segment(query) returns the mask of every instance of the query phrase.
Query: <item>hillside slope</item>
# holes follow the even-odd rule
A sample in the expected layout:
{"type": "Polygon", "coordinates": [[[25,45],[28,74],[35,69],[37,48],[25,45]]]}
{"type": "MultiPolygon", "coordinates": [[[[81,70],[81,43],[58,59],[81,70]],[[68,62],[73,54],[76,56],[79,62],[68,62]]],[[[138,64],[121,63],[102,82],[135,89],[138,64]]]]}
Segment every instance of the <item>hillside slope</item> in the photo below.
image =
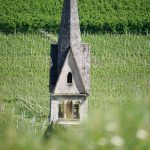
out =
{"type": "Polygon", "coordinates": [[[54,130],[51,139],[48,144],[40,142],[44,132],[48,125],[47,118],[49,111],[49,98],[50,98],[47,85],[49,81],[49,60],[50,44],[53,39],[48,36],[46,38],[36,34],[26,34],[10,35],[0,34],[0,72],[0,80],[1,78],[0,87],[0,149],[13,149],[17,150],[24,149],[60,149],[64,150],[72,148],[81,150],[85,149],[90,150],[105,149],[103,150],[122,149],[138,149],[142,150],[149,149],[149,137],[150,130],[149,126],[150,120],[149,116],[150,112],[149,94],[150,88],[150,49],[149,36],[117,35],[112,36],[108,35],[82,35],[83,41],[91,44],[91,94],[89,98],[89,121],[78,128],[74,128],[67,130],[61,130],[58,125],[54,130]]]}
{"type": "MultiPolygon", "coordinates": [[[[91,109],[99,108],[102,102],[104,107],[112,103],[118,105],[125,102],[128,96],[138,98],[146,96],[149,92],[150,88],[150,48],[149,37],[147,36],[116,35],[112,36],[108,35],[83,35],[82,37],[85,42],[91,43],[91,95],[89,100],[91,109]]],[[[47,111],[43,111],[44,113],[48,113],[49,105],[49,93],[48,89],[49,79],[49,68],[50,56],[49,58],[51,40],[48,38],[44,38],[39,35],[35,34],[28,34],[11,35],[7,36],[1,33],[0,38],[0,50],[1,64],[0,68],[1,70],[0,79],[1,77],[0,88],[1,91],[0,96],[0,100],[3,101],[3,100],[7,102],[23,100],[28,100],[35,104],[36,102],[43,107],[47,111]]],[[[39,107],[37,104],[37,108],[39,107]]]]}

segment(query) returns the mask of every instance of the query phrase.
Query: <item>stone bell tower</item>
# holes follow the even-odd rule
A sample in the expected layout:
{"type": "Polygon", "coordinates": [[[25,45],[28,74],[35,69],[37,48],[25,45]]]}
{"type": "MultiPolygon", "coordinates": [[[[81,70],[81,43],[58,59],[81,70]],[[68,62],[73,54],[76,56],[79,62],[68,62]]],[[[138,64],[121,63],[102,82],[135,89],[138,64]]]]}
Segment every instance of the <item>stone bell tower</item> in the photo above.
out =
{"type": "Polygon", "coordinates": [[[58,44],[51,44],[51,59],[50,80],[50,121],[56,122],[59,124],[78,124],[82,121],[87,118],[88,112],[88,98],[90,90],[90,48],[88,44],[81,43],[81,38],[79,20],[77,2],[77,0],[64,0],[63,12],[62,13],[61,23],[59,35],[58,44]]]}

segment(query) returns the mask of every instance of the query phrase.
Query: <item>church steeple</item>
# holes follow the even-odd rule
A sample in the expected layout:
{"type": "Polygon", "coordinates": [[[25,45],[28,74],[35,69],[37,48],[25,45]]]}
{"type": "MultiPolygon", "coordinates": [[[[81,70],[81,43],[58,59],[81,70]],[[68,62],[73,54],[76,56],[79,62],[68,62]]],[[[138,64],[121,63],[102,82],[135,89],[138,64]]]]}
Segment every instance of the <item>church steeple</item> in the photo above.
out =
{"type": "Polygon", "coordinates": [[[58,60],[58,68],[61,68],[61,64],[62,65],[66,55],[69,48],[70,47],[72,48],[75,56],[80,56],[81,42],[80,28],[79,21],[78,11],[77,0],[64,0],[63,11],[62,13],[61,24],[59,35],[58,44],[58,58],[62,58],[58,60]]]}
{"type": "Polygon", "coordinates": [[[78,11],[77,4],[77,0],[64,0],[64,4],[63,9],[59,37],[58,44],[51,44],[51,57],[50,80],[50,121],[55,122],[59,124],[69,124],[67,125],[74,124],[78,124],[87,118],[88,112],[88,96],[90,93],[90,49],[89,44],[81,43],[81,36],[80,31],[78,11]]]}

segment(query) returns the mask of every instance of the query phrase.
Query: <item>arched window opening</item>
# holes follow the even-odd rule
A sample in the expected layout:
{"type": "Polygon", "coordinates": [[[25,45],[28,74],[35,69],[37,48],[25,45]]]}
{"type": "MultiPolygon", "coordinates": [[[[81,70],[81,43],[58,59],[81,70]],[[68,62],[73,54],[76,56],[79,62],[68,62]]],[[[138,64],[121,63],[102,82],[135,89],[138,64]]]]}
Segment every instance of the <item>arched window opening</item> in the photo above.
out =
{"type": "Polygon", "coordinates": [[[64,118],[64,101],[60,101],[59,103],[59,107],[58,118],[64,118]]]}
{"type": "Polygon", "coordinates": [[[72,101],[68,101],[66,105],[66,118],[71,119],[72,117],[72,109],[73,105],[72,101]]]}
{"type": "Polygon", "coordinates": [[[70,71],[67,76],[67,82],[68,84],[72,84],[72,73],[70,71]]]}
{"type": "Polygon", "coordinates": [[[61,100],[60,102],[59,100],[58,109],[58,118],[61,119],[80,119],[80,101],[76,101],[74,104],[73,101],[69,100],[65,103],[65,101],[61,100]]]}
{"type": "Polygon", "coordinates": [[[73,112],[74,110],[74,119],[80,119],[80,110],[79,112],[80,108],[80,102],[78,100],[76,103],[75,101],[73,112]]]}

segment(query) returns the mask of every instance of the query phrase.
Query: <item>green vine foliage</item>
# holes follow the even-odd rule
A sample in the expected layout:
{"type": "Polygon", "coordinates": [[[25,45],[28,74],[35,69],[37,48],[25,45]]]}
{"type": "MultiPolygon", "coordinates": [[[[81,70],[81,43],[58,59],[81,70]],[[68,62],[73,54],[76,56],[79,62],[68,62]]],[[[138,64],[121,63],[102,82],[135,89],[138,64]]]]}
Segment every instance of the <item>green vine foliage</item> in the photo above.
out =
{"type": "MultiPolygon", "coordinates": [[[[79,10],[81,29],[82,32],[99,33],[116,33],[123,34],[127,32],[141,34],[148,34],[150,31],[150,0],[78,0],[79,10]]],[[[29,32],[41,29],[52,32],[58,32],[61,18],[61,14],[62,10],[63,0],[5,0],[0,0],[0,31],[9,33],[20,32],[29,32]]]]}

